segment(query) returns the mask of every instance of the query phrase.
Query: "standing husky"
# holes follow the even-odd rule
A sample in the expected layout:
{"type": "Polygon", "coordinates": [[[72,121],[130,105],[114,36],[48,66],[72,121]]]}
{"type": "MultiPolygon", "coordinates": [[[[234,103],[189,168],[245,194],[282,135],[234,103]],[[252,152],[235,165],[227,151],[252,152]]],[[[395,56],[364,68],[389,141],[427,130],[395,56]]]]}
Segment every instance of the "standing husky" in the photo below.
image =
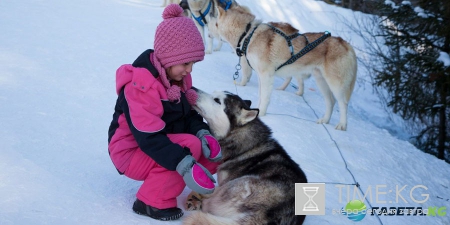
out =
{"type": "Polygon", "coordinates": [[[347,113],[348,103],[355,84],[357,68],[356,55],[351,45],[339,37],[327,37],[322,33],[305,33],[298,36],[298,30],[286,23],[270,23],[264,24],[245,8],[237,5],[226,11],[218,7],[217,25],[220,36],[235,48],[237,52],[241,51],[244,55],[241,59],[243,74],[241,85],[246,85],[251,75],[251,70],[245,62],[246,59],[251,67],[257,72],[259,80],[259,103],[260,115],[265,115],[270,99],[275,75],[283,77],[301,77],[307,74],[313,74],[320,90],[324,97],[326,106],[325,115],[316,122],[319,123],[329,123],[335,100],[339,102],[340,120],[335,129],[347,130],[347,113]],[[300,58],[290,64],[283,66],[295,54],[306,48],[307,44],[323,38],[327,38],[300,58]]]}
{"type": "Polygon", "coordinates": [[[217,46],[213,51],[219,51],[222,46],[222,41],[218,35],[218,33],[214,31],[215,27],[215,22],[217,15],[217,6],[229,8],[233,2],[232,0],[187,0],[188,5],[190,10],[190,14],[196,25],[201,35],[202,35],[203,41],[207,46],[205,53],[212,54],[213,40],[215,37],[219,41],[217,46]],[[205,33],[205,27],[207,27],[209,33],[208,38],[208,42],[206,42],[205,33]],[[228,7],[226,6],[228,2],[228,7]]]}
{"type": "MultiPolygon", "coordinates": [[[[192,225],[247,225],[264,224],[299,225],[303,223],[305,216],[296,216],[294,211],[295,205],[295,183],[307,183],[306,176],[297,163],[295,163],[283,148],[272,136],[271,130],[258,117],[259,109],[249,109],[249,103],[237,96],[226,92],[217,92],[212,96],[196,89],[199,96],[196,105],[192,107],[201,114],[209,124],[212,133],[217,139],[222,149],[223,160],[218,169],[217,175],[219,185],[212,194],[204,198],[201,203],[201,211],[195,212],[184,220],[183,224],[192,225]]],[[[193,201],[187,204],[199,204],[193,201]]]]}

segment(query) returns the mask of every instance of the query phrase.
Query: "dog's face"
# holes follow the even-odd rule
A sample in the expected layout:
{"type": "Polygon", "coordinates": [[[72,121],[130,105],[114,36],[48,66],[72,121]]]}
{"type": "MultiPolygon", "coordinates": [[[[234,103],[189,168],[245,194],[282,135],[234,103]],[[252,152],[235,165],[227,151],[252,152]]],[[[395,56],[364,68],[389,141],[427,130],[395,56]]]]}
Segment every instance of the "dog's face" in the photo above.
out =
{"type": "Polygon", "coordinates": [[[258,117],[259,109],[250,109],[251,102],[247,100],[243,100],[238,96],[225,91],[220,92],[216,91],[211,95],[200,90],[196,89],[198,96],[196,103],[193,107],[207,122],[213,135],[219,140],[227,136],[234,128],[243,126],[258,117]]]}
{"type": "Polygon", "coordinates": [[[188,5],[190,10],[197,12],[199,12],[208,2],[209,4],[209,1],[203,0],[187,0],[188,5]]]}
{"type": "Polygon", "coordinates": [[[231,9],[226,10],[220,7],[217,7],[218,16],[214,25],[216,26],[215,28],[220,37],[227,41],[231,46],[235,47],[238,43],[234,43],[242,32],[245,32],[238,27],[240,23],[245,28],[246,24],[254,20],[255,16],[253,15],[248,7],[235,4],[231,9]],[[238,36],[236,37],[237,32],[238,36]]]}

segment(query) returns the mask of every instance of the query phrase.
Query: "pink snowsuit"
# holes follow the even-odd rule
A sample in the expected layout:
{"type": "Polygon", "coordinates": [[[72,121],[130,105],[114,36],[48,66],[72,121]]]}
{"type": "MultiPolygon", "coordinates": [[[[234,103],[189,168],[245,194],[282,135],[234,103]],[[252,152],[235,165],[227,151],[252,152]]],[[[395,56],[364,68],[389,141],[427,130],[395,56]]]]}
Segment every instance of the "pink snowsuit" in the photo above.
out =
{"type": "MultiPolygon", "coordinates": [[[[132,65],[128,64],[123,65],[116,71],[116,89],[118,97],[113,118],[109,131],[109,153],[112,161],[119,172],[134,180],[144,181],[137,193],[137,198],[146,204],[161,209],[176,207],[177,203],[176,199],[186,186],[182,177],[175,169],[179,162],[186,156],[190,154],[202,165],[208,169],[212,174],[216,173],[218,163],[208,161],[202,154],[201,141],[194,135],[201,129],[209,129],[207,125],[203,122],[203,118],[190,107],[182,90],[181,102],[168,102],[167,91],[158,78],[157,72],[152,66],[149,60],[149,55],[152,51],[147,49],[132,65]]],[[[192,85],[191,75],[189,73],[184,79],[190,89],[192,85]]]]}

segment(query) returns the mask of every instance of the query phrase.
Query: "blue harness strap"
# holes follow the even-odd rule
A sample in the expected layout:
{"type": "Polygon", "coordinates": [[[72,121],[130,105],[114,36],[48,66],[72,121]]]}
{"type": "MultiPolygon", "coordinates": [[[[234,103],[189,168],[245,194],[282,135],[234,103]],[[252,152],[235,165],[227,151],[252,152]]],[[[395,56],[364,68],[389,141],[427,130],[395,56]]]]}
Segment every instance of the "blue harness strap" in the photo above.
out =
{"type": "Polygon", "coordinates": [[[211,8],[212,2],[213,1],[210,1],[207,8],[206,8],[205,12],[202,13],[200,9],[200,15],[201,16],[197,17],[192,13],[192,16],[203,28],[207,22],[205,18],[205,17],[209,12],[211,8]]]}
{"type": "Polygon", "coordinates": [[[225,11],[227,11],[230,7],[232,3],[232,0],[227,1],[223,0],[220,0],[220,1],[221,4],[225,4],[225,11]]]}

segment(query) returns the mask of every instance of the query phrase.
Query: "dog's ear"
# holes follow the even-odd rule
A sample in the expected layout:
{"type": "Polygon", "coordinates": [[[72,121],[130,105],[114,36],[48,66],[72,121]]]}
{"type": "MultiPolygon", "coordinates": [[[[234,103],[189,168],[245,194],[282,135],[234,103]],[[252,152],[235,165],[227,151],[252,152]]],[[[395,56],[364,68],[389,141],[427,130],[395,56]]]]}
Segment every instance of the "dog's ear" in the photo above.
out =
{"type": "Polygon", "coordinates": [[[252,109],[246,110],[248,109],[243,109],[242,108],[241,113],[238,119],[238,123],[241,125],[244,125],[251,121],[252,121],[257,118],[257,117],[259,113],[259,109],[252,109]]]}
{"type": "Polygon", "coordinates": [[[216,6],[217,11],[218,13],[218,17],[217,15],[218,18],[225,13],[225,10],[221,7],[216,6]]]}
{"type": "Polygon", "coordinates": [[[249,107],[251,106],[251,100],[243,100],[245,104],[249,107]]]}

